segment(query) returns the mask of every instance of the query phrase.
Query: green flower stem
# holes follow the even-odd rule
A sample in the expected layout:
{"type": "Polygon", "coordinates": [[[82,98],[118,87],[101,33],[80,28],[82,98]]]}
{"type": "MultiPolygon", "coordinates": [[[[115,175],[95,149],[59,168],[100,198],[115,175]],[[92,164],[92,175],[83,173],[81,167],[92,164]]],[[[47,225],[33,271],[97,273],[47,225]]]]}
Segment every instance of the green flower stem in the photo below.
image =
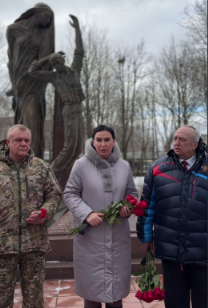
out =
{"type": "Polygon", "coordinates": [[[151,256],[150,252],[147,253],[148,261],[149,264],[148,269],[149,270],[148,273],[149,271],[148,279],[149,277],[148,282],[148,290],[150,290],[150,285],[152,276],[151,278],[152,275],[151,274],[150,260],[151,256]]]}
{"type": "MultiPolygon", "coordinates": [[[[119,223],[119,220],[118,222],[117,217],[119,217],[121,208],[124,206],[128,206],[131,212],[133,211],[134,206],[130,204],[131,203],[126,200],[122,200],[119,202],[112,202],[112,204],[105,210],[99,211],[99,213],[103,213],[104,215],[101,216],[101,217],[103,221],[107,220],[110,225],[113,223],[119,223]]],[[[78,233],[82,229],[85,224],[83,224],[78,227],[73,228],[70,230],[69,237],[78,233]]]]}

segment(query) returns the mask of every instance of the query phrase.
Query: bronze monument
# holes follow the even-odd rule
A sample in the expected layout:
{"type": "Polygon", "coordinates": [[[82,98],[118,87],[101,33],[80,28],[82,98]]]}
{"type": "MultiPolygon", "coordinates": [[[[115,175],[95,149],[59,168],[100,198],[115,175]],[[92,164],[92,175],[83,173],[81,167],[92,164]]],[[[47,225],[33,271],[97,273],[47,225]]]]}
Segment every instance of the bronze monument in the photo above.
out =
{"type": "Polygon", "coordinates": [[[74,162],[82,152],[84,140],[83,141],[84,133],[81,103],[85,98],[80,82],[80,75],[82,67],[84,52],[83,44],[78,20],[75,16],[71,15],[70,16],[73,22],[70,22],[71,26],[75,28],[75,36],[76,48],[75,48],[73,61],[70,67],[65,65],[64,52],[54,53],[38,61],[33,62],[28,71],[31,77],[46,83],[52,83],[60,96],[63,109],[62,111],[64,126],[64,147],[52,163],[51,166],[59,182],[61,176],[66,169],[70,172],[71,169],[74,162]],[[46,71],[43,67],[50,63],[56,71],[52,72],[46,71]]]}
{"type": "MultiPolygon", "coordinates": [[[[39,80],[28,74],[28,69],[33,61],[38,60],[54,52],[54,16],[53,12],[49,6],[43,3],[39,3],[24,13],[12,24],[7,27],[8,53],[9,60],[8,65],[10,79],[13,87],[7,93],[8,96],[12,96],[13,104],[12,106],[15,113],[15,124],[19,123],[25,125],[31,130],[33,138],[32,140],[31,147],[35,153],[36,156],[43,158],[44,144],[44,124],[46,104],[45,101],[45,94],[47,83],[41,80],[39,80]]],[[[53,70],[49,62],[42,67],[47,71],[53,70]]]]}

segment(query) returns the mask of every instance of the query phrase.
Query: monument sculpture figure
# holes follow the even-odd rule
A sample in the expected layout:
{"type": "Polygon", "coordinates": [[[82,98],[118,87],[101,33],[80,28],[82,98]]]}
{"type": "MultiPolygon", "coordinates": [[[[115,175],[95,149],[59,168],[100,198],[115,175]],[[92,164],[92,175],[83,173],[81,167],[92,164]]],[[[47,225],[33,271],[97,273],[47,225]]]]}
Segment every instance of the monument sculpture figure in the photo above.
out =
{"type": "Polygon", "coordinates": [[[53,84],[60,96],[63,107],[62,111],[64,126],[64,145],[62,150],[52,163],[51,166],[58,180],[66,169],[70,170],[74,162],[81,153],[83,148],[84,130],[82,114],[82,102],[85,98],[80,82],[80,75],[83,63],[84,51],[81,33],[78,19],[72,15],[68,15],[72,18],[71,26],[75,28],[75,38],[76,48],[75,48],[73,61],[70,67],[65,65],[64,52],[54,53],[38,61],[33,62],[28,71],[31,77],[36,78],[42,82],[49,82],[53,84]],[[52,72],[46,71],[43,67],[49,62],[56,71],[52,72]]]}
{"type": "MultiPolygon", "coordinates": [[[[38,3],[32,8],[28,10],[15,20],[13,24],[9,25],[7,29],[8,53],[8,66],[10,78],[13,87],[7,93],[8,96],[12,96],[13,104],[12,106],[15,113],[15,124],[23,124],[28,127],[31,131],[33,138],[31,143],[31,147],[35,153],[36,156],[42,158],[44,149],[44,124],[46,104],[45,99],[45,94],[47,83],[41,80],[39,80],[28,74],[28,69],[33,61],[38,60],[54,52],[54,16],[53,12],[49,6],[43,3],[38,3]]],[[[46,71],[53,70],[49,62],[42,67],[46,71]]]]}

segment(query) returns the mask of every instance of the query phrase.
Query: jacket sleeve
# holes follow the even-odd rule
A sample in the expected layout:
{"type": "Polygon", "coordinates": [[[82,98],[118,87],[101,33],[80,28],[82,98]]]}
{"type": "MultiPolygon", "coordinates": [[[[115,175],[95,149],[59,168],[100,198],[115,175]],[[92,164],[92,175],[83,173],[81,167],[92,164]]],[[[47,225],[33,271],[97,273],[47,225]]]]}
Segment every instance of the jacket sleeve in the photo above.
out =
{"type": "Polygon", "coordinates": [[[153,227],[153,223],[155,207],[155,192],[154,181],[152,173],[152,166],[150,166],[145,176],[143,190],[142,194],[141,199],[146,201],[148,205],[148,208],[144,210],[144,215],[137,218],[137,235],[141,242],[146,243],[151,243],[153,240],[153,230],[152,232],[153,227]]]}
{"type": "Polygon", "coordinates": [[[73,214],[78,221],[82,224],[93,210],[83,201],[81,197],[82,195],[82,182],[80,166],[79,160],[77,160],[74,165],[70,174],[70,176],[66,185],[64,192],[63,197],[65,204],[73,214]]]}
{"type": "Polygon", "coordinates": [[[136,198],[138,198],[138,194],[133,178],[132,172],[129,164],[128,172],[128,176],[126,189],[124,198],[128,196],[128,195],[132,195],[136,198]]]}
{"type": "Polygon", "coordinates": [[[71,63],[71,68],[76,71],[76,74],[77,72],[79,76],[80,75],[82,68],[83,64],[84,50],[82,38],[81,31],[79,27],[78,27],[75,32],[75,37],[76,37],[75,41],[76,45],[76,48],[74,52],[74,56],[72,64],[71,63]]]}
{"type": "Polygon", "coordinates": [[[49,166],[48,168],[48,172],[46,180],[44,186],[44,202],[41,208],[41,209],[45,209],[47,212],[45,223],[51,220],[56,212],[59,206],[61,199],[61,197],[62,193],[57,181],[57,180],[53,172],[49,166]]]}

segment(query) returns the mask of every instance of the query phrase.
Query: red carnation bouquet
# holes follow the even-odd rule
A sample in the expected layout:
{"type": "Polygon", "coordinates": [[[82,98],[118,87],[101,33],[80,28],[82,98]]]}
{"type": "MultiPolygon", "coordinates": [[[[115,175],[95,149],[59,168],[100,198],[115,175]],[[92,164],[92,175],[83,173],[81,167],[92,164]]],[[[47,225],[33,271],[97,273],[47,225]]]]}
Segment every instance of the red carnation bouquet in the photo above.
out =
{"type": "MultiPolygon", "coordinates": [[[[122,207],[124,206],[128,206],[131,212],[137,216],[143,216],[144,210],[145,209],[147,208],[147,204],[144,200],[139,202],[136,198],[131,195],[128,195],[125,199],[121,200],[118,202],[112,202],[110,206],[105,210],[99,211],[99,213],[105,214],[101,217],[103,220],[107,220],[108,225],[112,225],[113,223],[117,224],[121,223],[119,219],[118,220],[119,213],[122,207]]],[[[84,235],[86,228],[90,225],[86,222],[79,226],[71,229],[69,235],[70,236],[74,235],[78,233],[84,235]]]]}
{"type": "Polygon", "coordinates": [[[153,255],[152,254],[149,247],[148,248],[146,255],[143,260],[142,259],[141,265],[143,265],[142,269],[137,273],[133,275],[135,276],[139,276],[135,282],[139,284],[138,285],[140,289],[135,296],[141,301],[142,300],[148,303],[149,303],[155,300],[163,300],[165,297],[165,290],[162,288],[159,277],[157,273],[153,255]]]}

